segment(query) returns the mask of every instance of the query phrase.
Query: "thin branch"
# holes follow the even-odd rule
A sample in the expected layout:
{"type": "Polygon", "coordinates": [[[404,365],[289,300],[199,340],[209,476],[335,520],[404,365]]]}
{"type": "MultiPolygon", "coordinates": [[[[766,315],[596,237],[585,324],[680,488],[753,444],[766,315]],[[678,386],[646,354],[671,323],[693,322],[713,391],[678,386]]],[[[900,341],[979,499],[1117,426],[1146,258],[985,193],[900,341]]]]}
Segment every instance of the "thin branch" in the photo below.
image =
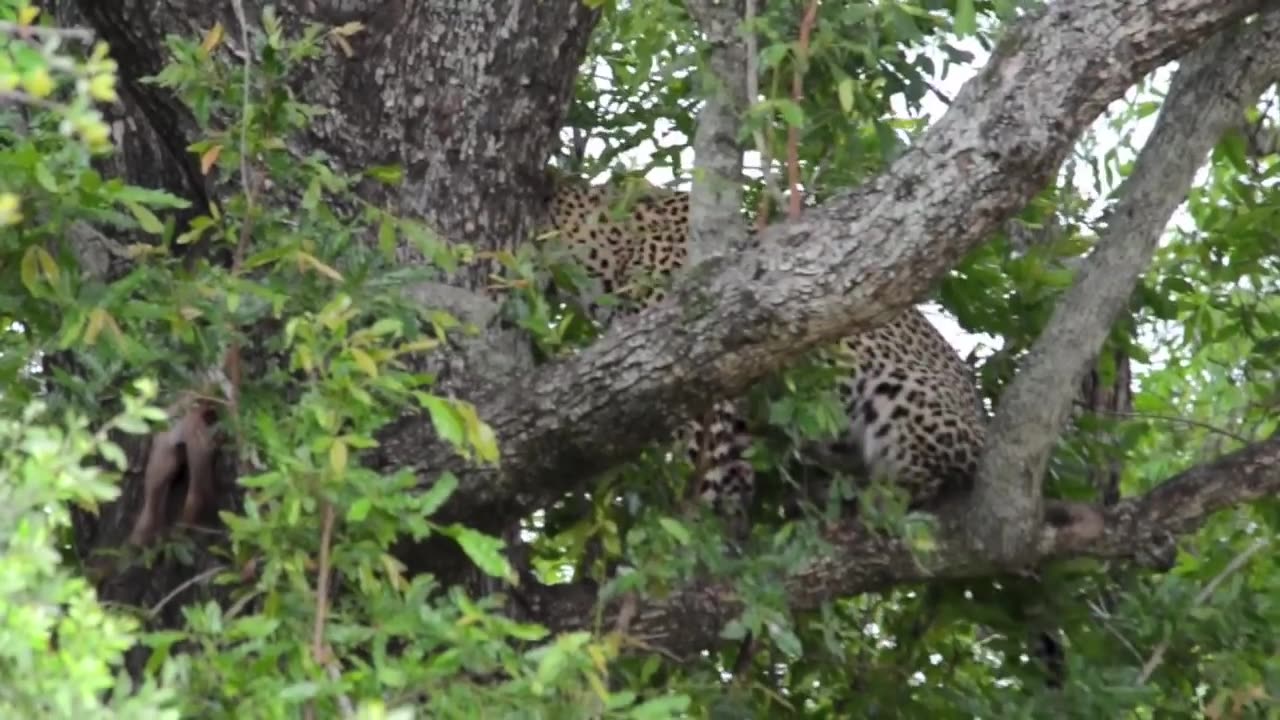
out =
{"type": "Polygon", "coordinates": [[[323,664],[327,657],[324,639],[324,634],[327,614],[331,568],[330,563],[331,548],[335,514],[332,504],[325,500],[323,511],[319,561],[312,641],[312,654],[317,663],[323,664]]]}
{"type": "Polygon", "coordinates": [[[1141,662],[1145,659],[1143,656],[1132,643],[1117,629],[1116,629],[1111,621],[1111,615],[1097,602],[1090,599],[1087,603],[1095,618],[1102,624],[1103,628],[1120,642],[1130,653],[1136,661],[1141,662]]]}
{"type": "Polygon", "coordinates": [[[22,91],[13,90],[0,92],[0,106],[9,105],[22,105],[34,107],[54,112],[66,113],[68,109],[67,105],[44,98],[40,98],[22,91]]]}
{"type": "MultiPolygon", "coordinates": [[[[335,514],[332,504],[326,500],[323,504],[323,513],[317,574],[317,582],[311,650],[312,656],[316,663],[328,670],[335,683],[340,677],[332,677],[333,673],[336,669],[332,664],[333,659],[324,639],[328,607],[329,593],[332,538],[335,514]]],[[[309,701],[305,708],[305,715],[309,719],[314,717],[314,703],[309,701]]]]}
{"type": "MultiPolygon", "coordinates": [[[[782,197],[780,190],[776,187],[772,165],[772,125],[766,122],[763,128],[752,129],[752,137],[760,157],[761,180],[763,188],[757,206],[756,230],[762,229],[767,221],[771,199],[776,200],[782,197]]],[[[759,77],[759,61],[758,36],[755,29],[756,7],[757,0],[746,0],[745,9],[745,18],[747,30],[746,44],[747,54],[746,60],[747,98],[748,106],[754,105],[760,98],[759,77]]]]}
{"type": "MultiPolygon", "coordinates": [[[[816,20],[818,8],[818,0],[810,0],[800,24],[792,82],[791,100],[798,105],[803,102],[803,75],[807,71],[810,37],[816,20]]],[[[788,156],[788,175],[790,192],[788,217],[794,219],[799,217],[803,201],[799,189],[801,184],[799,162],[799,129],[791,124],[788,128],[787,150],[788,156]]]]}
{"type": "MultiPolygon", "coordinates": [[[[1251,558],[1270,544],[1271,538],[1263,538],[1256,541],[1249,547],[1238,555],[1196,595],[1188,610],[1192,610],[1206,603],[1217,588],[1230,576],[1241,569],[1251,558]]],[[[1135,683],[1140,686],[1146,684],[1152,675],[1161,664],[1170,644],[1169,631],[1166,629],[1166,637],[1156,647],[1142,669],[1135,683]]]]}
{"type": "Polygon", "coordinates": [[[33,24],[23,25],[7,21],[0,21],[0,33],[21,38],[36,37],[44,39],[55,38],[63,40],[72,40],[87,43],[93,41],[96,35],[92,29],[77,27],[46,27],[33,24]]]}
{"type": "Polygon", "coordinates": [[[162,609],[170,602],[188,588],[196,584],[202,583],[208,580],[218,573],[226,569],[225,565],[216,565],[201,572],[185,581],[180,584],[167,594],[148,611],[149,616],[153,617],[157,617],[162,609]]]}
{"type": "Polygon", "coordinates": [[[1175,423],[1199,428],[1237,441],[1243,444],[1248,444],[1254,440],[1234,432],[1206,422],[1184,417],[1142,412],[1112,410],[1091,408],[1091,412],[1105,414],[1113,416],[1135,419],[1151,420],[1175,423]]]}

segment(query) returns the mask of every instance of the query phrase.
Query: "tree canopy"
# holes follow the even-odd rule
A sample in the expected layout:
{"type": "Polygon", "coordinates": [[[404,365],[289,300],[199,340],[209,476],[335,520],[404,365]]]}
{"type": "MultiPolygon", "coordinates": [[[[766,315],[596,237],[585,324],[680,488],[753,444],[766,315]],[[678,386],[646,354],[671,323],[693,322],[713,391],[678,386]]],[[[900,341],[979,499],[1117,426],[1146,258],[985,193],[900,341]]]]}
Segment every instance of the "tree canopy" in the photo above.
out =
{"type": "MultiPolygon", "coordinates": [[[[0,1],[0,346],[0,553],[0,709],[16,717],[1118,717],[1272,717],[1280,689],[1276,494],[1280,494],[1280,245],[1275,236],[1280,10],[1263,0],[1017,1],[581,0],[348,3],[0,1]],[[892,488],[858,487],[838,459],[814,451],[846,426],[831,372],[812,353],[838,337],[871,329],[920,302],[965,338],[991,424],[974,488],[931,513],[907,512],[892,488]],[[691,193],[691,266],[673,279],[667,301],[600,326],[582,311],[591,283],[542,225],[550,188],[561,178],[673,186],[691,193]],[[130,543],[157,434],[190,408],[192,392],[218,412],[214,510],[143,548],[130,543]],[[689,500],[690,474],[669,434],[721,398],[741,398],[749,410],[760,491],[744,538],[689,500]]],[[[177,516],[191,481],[175,484],[165,516],[177,516]]]]}

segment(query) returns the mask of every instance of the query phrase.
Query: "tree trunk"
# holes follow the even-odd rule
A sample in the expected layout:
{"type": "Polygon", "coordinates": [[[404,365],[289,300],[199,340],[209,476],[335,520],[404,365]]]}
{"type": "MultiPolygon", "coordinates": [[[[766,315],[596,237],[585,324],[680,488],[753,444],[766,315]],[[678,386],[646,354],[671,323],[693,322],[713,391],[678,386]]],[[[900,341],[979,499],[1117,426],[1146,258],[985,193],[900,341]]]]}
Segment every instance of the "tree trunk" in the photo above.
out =
{"type": "MultiPolygon", "coordinates": [[[[301,152],[323,151],[344,171],[391,163],[404,169],[404,182],[396,188],[374,183],[360,189],[366,199],[425,222],[445,239],[472,244],[478,250],[510,249],[523,241],[541,208],[544,166],[555,147],[577,72],[599,14],[578,0],[457,0],[453,2],[310,2],[276,1],[276,14],[290,26],[316,22],[328,28],[358,21],[365,29],[347,40],[354,51],[350,58],[335,50],[312,63],[295,89],[300,97],[331,111],[311,127],[301,152]]],[[[138,185],[161,188],[191,201],[193,208],[180,223],[202,213],[218,195],[186,148],[198,136],[194,117],[168,91],[139,81],[159,71],[166,60],[165,35],[199,36],[221,22],[228,46],[241,53],[240,26],[230,4],[188,0],[127,0],[116,3],[62,0],[57,10],[60,23],[91,26],[108,44],[120,68],[122,103],[114,109],[119,151],[103,171],[138,185]]],[[[158,562],[149,569],[114,567],[95,551],[117,549],[126,537],[141,503],[140,477],[145,441],[121,438],[133,462],[120,501],[96,514],[80,513],[76,521],[77,553],[95,568],[104,600],[152,609],[191,578],[220,561],[195,547],[197,563],[158,562]]],[[[167,627],[181,622],[180,608],[202,584],[194,583],[160,607],[154,620],[167,627]]],[[[452,280],[471,289],[480,288],[490,269],[480,263],[452,280]]],[[[234,464],[223,454],[216,469],[220,488],[235,488],[234,464]]],[[[244,0],[250,33],[258,33],[263,2],[244,0]]],[[[219,509],[235,509],[235,493],[222,492],[219,509]]],[[[405,261],[417,260],[415,249],[400,248],[405,261]]]]}

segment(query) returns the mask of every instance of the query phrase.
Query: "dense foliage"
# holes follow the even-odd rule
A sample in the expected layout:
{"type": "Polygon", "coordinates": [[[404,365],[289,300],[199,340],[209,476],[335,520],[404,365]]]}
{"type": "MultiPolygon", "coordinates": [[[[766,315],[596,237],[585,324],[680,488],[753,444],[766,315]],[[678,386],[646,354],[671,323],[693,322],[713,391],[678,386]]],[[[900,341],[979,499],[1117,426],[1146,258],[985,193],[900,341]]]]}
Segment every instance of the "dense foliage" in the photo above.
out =
{"type": "MultiPolygon", "coordinates": [[[[433,377],[399,361],[410,353],[439,353],[466,326],[446,313],[405,303],[405,285],[454,272],[476,253],[359,196],[359,182],[398,183],[395,166],[340,173],[321,155],[298,157],[289,140],[326,111],[292,94],[286,81],[308,57],[338,51],[358,25],[290,31],[270,11],[248,24],[252,64],[225,49],[221,25],[196,38],[168,38],[169,65],[151,81],[173,89],[193,110],[204,136],[189,149],[227,189],[220,207],[188,208],[185,200],[99,174],[94,159],[113,150],[97,104],[115,101],[115,66],[89,37],[45,23],[26,1],[0,0],[0,313],[7,330],[0,337],[0,538],[0,710],[15,717],[296,717],[304,707],[322,717],[909,717],[1265,717],[1280,680],[1273,629],[1280,623],[1280,570],[1269,547],[1280,523],[1274,499],[1222,514],[1181,544],[1174,570],[1158,575],[1083,560],[1040,568],[1040,575],[913,587],[838,601],[811,616],[789,613],[776,578],[817,551],[821,524],[850,492],[845,478],[816,492],[791,458],[807,439],[828,437],[843,425],[827,372],[807,365],[762,383],[752,394],[754,419],[769,430],[752,451],[765,488],[745,547],[725,548],[713,518],[690,519],[679,506],[689,469],[667,460],[665,446],[601,478],[592,493],[530,516],[524,533],[545,583],[587,574],[605,582],[604,593],[661,593],[699,571],[733,577],[750,604],[703,663],[678,664],[609,628],[563,635],[505,617],[500,597],[472,597],[427,575],[408,576],[392,551],[400,538],[451,537],[485,575],[515,579],[499,538],[431,519],[457,483],[443,475],[427,493],[411,493],[413,473],[376,474],[359,462],[377,430],[407,407],[423,407],[439,433],[476,464],[496,461],[495,435],[468,403],[433,393],[433,377]],[[245,500],[228,514],[221,566],[199,583],[236,584],[235,604],[188,603],[182,629],[146,631],[159,608],[102,607],[69,549],[69,512],[115,499],[125,458],[115,441],[166,418],[154,402],[263,323],[278,329],[261,350],[282,359],[276,371],[245,377],[232,424],[245,500]],[[1066,647],[1065,684],[1055,689],[1028,642],[1049,631],[1066,647]],[[145,682],[130,687],[122,659],[138,643],[150,649],[145,682]],[[409,269],[396,262],[396,244],[415,243],[430,262],[409,269]],[[131,261],[129,271],[107,278],[89,249],[131,261]],[[729,674],[747,632],[761,640],[736,679],[729,674]],[[175,226],[176,209],[196,211],[188,228],[175,226]],[[231,269],[211,259],[221,250],[238,258],[231,269]]],[[[1136,363],[1131,412],[1084,412],[1059,445],[1046,486],[1055,496],[1098,499],[1114,466],[1122,495],[1143,492],[1175,472],[1276,431],[1280,258],[1273,232],[1276,155],[1255,151],[1276,113],[1269,100],[1251,113],[1248,127],[1221,141],[1098,365],[1099,384],[1110,387],[1126,357],[1136,363]]],[[[772,2],[754,19],[760,96],[743,126],[754,178],[745,215],[768,220],[784,214],[789,132],[810,203],[884,168],[927,124],[921,105],[940,78],[974,63],[1018,9],[1013,2],[966,0],[823,4],[806,45],[796,41],[807,1],[772,2]]],[[[1158,88],[1142,86],[1111,110],[1052,186],[946,279],[937,298],[967,332],[990,339],[973,358],[992,404],[1095,240],[1097,222],[1131,167],[1130,137],[1158,107],[1158,88]]],[[[687,182],[705,51],[681,3],[671,0],[608,3],[580,81],[558,167],[591,178],[612,171],[687,182]]],[[[555,255],[529,250],[504,257],[508,317],[526,329],[544,358],[591,340],[597,329],[539,291],[547,278],[567,287],[581,279],[555,255]]],[[[884,502],[868,520],[929,543],[929,523],[884,502]]],[[[176,534],[152,554],[188,558],[202,538],[176,534]]]]}

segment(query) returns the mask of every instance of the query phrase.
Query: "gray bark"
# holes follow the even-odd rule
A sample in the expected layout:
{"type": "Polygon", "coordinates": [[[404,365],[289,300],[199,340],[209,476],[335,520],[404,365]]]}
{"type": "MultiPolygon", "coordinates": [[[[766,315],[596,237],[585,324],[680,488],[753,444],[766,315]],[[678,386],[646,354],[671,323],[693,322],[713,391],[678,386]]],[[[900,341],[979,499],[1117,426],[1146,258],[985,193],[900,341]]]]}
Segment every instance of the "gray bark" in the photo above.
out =
{"type": "Polygon", "coordinates": [[[1132,176],[1120,188],[1118,201],[1106,221],[1101,243],[1080,269],[1076,283],[1058,303],[1055,312],[1002,396],[980,467],[980,480],[971,500],[968,526],[979,553],[1011,563],[1030,560],[1028,551],[1041,514],[1042,482],[1049,455],[1068,417],[1088,364],[1097,355],[1116,318],[1125,309],[1140,273],[1147,268],[1171,215],[1184,198],[1197,169],[1219,138],[1242,118],[1245,103],[1252,105],[1264,88],[1280,77],[1280,14],[1271,11],[1243,32],[1225,32],[1182,60],[1154,130],[1137,158],[1132,176]]]}

